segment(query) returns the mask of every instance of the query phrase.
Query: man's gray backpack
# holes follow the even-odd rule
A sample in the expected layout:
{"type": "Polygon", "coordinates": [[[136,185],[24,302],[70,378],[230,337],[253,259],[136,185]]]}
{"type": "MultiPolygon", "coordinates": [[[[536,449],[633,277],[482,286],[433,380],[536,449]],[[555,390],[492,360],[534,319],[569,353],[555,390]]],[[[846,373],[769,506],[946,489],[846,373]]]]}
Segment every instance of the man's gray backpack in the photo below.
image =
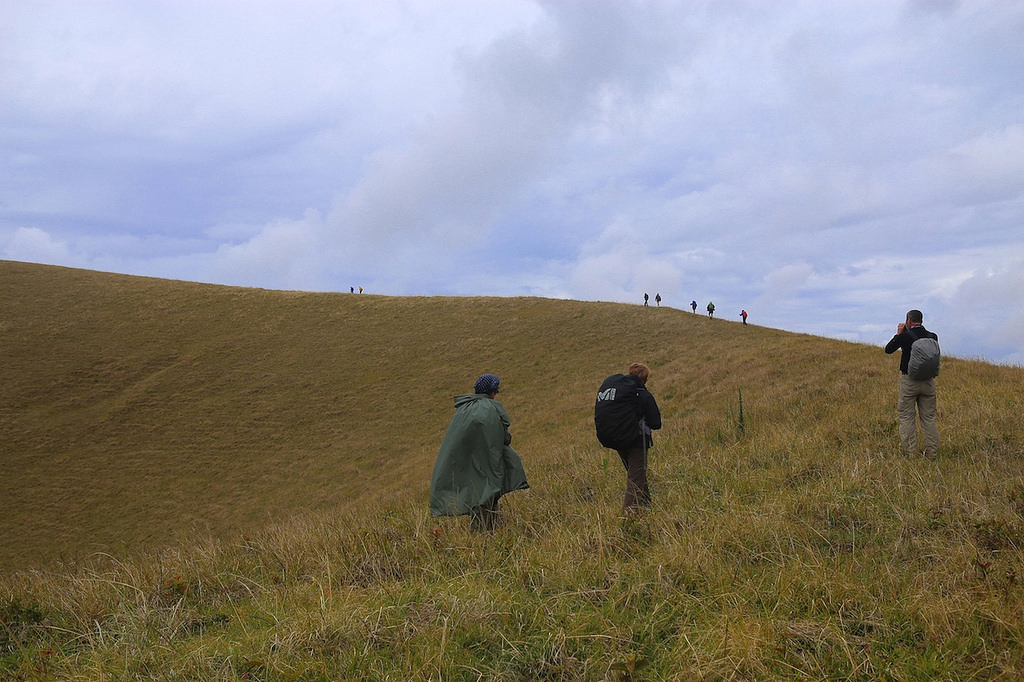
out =
{"type": "Polygon", "coordinates": [[[939,374],[940,362],[940,349],[937,340],[926,336],[918,337],[911,327],[908,331],[915,339],[911,346],[907,370],[907,374],[910,378],[921,381],[934,378],[939,374]]]}

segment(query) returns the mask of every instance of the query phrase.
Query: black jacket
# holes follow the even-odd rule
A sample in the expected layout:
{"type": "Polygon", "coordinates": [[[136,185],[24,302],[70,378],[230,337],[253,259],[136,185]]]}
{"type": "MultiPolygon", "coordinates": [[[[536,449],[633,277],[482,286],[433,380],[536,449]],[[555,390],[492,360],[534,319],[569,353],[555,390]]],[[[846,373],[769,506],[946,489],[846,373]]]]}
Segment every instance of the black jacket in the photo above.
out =
{"type": "Polygon", "coordinates": [[[906,327],[903,332],[894,336],[885,347],[885,353],[891,354],[898,350],[902,351],[900,368],[901,374],[907,374],[911,347],[914,341],[921,338],[930,338],[938,340],[937,335],[925,329],[924,325],[917,325],[913,327],[906,327]]]}

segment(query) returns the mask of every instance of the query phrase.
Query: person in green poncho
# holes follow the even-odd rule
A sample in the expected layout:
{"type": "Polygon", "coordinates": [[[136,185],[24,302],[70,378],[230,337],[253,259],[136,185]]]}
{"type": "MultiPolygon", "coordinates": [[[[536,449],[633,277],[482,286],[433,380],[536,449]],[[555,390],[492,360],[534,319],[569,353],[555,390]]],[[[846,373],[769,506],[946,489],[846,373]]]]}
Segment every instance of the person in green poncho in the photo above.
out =
{"type": "Polygon", "coordinates": [[[474,393],[454,396],[455,412],[445,434],[432,474],[430,492],[431,517],[469,515],[471,531],[490,531],[496,527],[498,519],[498,500],[504,494],[529,487],[520,456],[510,445],[512,439],[509,429],[510,421],[504,406],[494,398],[499,392],[500,378],[493,374],[484,374],[475,381],[474,393]]]}

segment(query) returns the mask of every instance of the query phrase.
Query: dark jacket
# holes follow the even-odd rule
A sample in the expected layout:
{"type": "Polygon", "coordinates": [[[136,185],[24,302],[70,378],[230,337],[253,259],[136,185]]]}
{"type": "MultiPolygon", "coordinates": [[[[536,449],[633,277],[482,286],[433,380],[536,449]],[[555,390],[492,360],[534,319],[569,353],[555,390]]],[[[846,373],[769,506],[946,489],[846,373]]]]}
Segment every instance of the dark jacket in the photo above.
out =
{"type": "Polygon", "coordinates": [[[484,394],[466,394],[454,397],[455,412],[445,434],[432,474],[430,504],[431,516],[453,516],[470,514],[474,508],[479,507],[504,494],[529,487],[520,456],[509,445],[512,439],[509,429],[510,420],[502,404],[484,394]]]}
{"type": "Polygon", "coordinates": [[[651,393],[641,384],[639,388],[638,396],[638,400],[641,417],[646,427],[645,433],[648,447],[653,446],[653,438],[651,434],[651,430],[660,430],[662,426],[662,421],[660,411],[655,399],[651,393]]]}
{"type": "Polygon", "coordinates": [[[922,338],[930,338],[938,340],[937,335],[925,329],[924,325],[916,325],[913,327],[905,327],[903,332],[894,336],[885,347],[886,354],[891,354],[898,350],[902,350],[900,366],[900,370],[902,374],[907,374],[911,347],[915,340],[922,338]]]}

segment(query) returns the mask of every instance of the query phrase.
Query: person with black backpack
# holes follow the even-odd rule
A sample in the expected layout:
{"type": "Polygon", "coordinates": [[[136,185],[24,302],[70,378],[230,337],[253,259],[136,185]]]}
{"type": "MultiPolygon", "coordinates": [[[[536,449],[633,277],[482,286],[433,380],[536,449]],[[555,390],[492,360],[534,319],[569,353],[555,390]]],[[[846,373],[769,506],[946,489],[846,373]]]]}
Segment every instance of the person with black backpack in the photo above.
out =
{"type": "Polygon", "coordinates": [[[651,431],[660,429],[662,425],[660,410],[654,398],[646,388],[646,383],[650,373],[649,368],[642,363],[634,362],[629,366],[628,373],[611,375],[601,384],[595,404],[594,418],[598,440],[603,446],[617,451],[627,473],[627,482],[623,507],[628,511],[636,511],[651,504],[647,475],[647,451],[653,444],[651,431]]]}
{"type": "Polygon", "coordinates": [[[899,433],[904,454],[913,454],[917,452],[917,419],[920,419],[925,444],[924,455],[932,460],[938,455],[939,433],[937,425],[937,399],[935,379],[939,372],[940,354],[937,335],[927,330],[923,325],[923,313],[918,310],[910,310],[907,314],[905,321],[898,325],[897,332],[885,347],[885,352],[892,355],[897,349],[901,350],[900,376],[898,394],[899,433]]]}

